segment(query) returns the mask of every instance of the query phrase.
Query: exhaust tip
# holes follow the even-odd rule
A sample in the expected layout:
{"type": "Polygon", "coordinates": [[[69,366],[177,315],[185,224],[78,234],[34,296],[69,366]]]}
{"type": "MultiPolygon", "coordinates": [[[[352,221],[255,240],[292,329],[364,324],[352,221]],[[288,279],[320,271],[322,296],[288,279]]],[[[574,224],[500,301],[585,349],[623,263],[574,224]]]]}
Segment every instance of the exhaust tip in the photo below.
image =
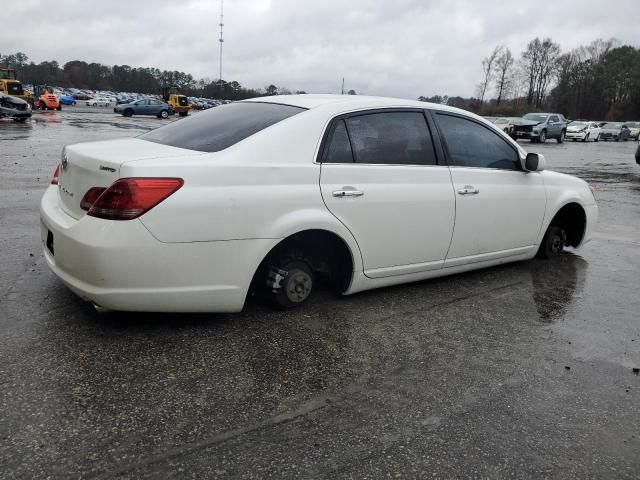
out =
{"type": "Polygon", "coordinates": [[[94,308],[97,313],[102,314],[110,312],[110,310],[99,305],[93,302],[91,302],[94,308]]]}

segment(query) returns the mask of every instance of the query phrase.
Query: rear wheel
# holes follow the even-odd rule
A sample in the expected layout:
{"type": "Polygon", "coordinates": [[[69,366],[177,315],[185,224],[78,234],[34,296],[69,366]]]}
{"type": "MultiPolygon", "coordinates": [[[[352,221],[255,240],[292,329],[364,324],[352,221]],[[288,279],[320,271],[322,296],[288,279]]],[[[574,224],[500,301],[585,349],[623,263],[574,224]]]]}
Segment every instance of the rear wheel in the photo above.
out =
{"type": "Polygon", "coordinates": [[[562,228],[556,225],[550,225],[545,234],[536,256],[537,258],[546,259],[550,258],[561,253],[566,243],[567,237],[566,231],[562,228]]]}
{"type": "Polygon", "coordinates": [[[161,118],[165,119],[168,118],[169,114],[167,110],[163,110],[159,113],[158,117],[161,118]]]}
{"type": "Polygon", "coordinates": [[[40,110],[45,110],[47,109],[46,105],[42,100],[41,102],[40,100],[39,105],[40,110]]]}
{"type": "Polygon", "coordinates": [[[306,262],[298,260],[285,260],[276,265],[272,266],[269,272],[268,283],[272,284],[272,300],[277,307],[283,309],[290,309],[298,306],[305,302],[310,296],[313,290],[314,284],[314,278],[312,269],[306,262]]]}
{"type": "Polygon", "coordinates": [[[56,108],[56,110],[60,111],[62,110],[61,105],[60,103],[56,108]]]}
{"type": "Polygon", "coordinates": [[[179,116],[181,116],[186,117],[188,114],[188,112],[179,112],[179,116]]]}
{"type": "Polygon", "coordinates": [[[595,142],[599,142],[600,138],[599,134],[594,140],[595,142]]]}
{"type": "Polygon", "coordinates": [[[561,131],[560,137],[559,137],[556,139],[558,144],[562,144],[564,142],[565,134],[565,130],[561,131]]]}

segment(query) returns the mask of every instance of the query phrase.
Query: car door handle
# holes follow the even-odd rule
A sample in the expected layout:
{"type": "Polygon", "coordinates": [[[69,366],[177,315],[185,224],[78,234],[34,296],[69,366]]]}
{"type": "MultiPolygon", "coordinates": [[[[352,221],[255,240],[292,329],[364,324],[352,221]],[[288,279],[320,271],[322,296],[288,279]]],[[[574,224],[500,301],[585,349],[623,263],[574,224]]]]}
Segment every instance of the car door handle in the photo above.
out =
{"type": "Polygon", "coordinates": [[[458,190],[458,194],[462,195],[479,194],[479,189],[471,185],[465,185],[464,187],[458,190]]]}
{"type": "Polygon", "coordinates": [[[363,196],[364,192],[356,190],[337,190],[332,192],[333,196],[336,197],[356,197],[363,196]]]}

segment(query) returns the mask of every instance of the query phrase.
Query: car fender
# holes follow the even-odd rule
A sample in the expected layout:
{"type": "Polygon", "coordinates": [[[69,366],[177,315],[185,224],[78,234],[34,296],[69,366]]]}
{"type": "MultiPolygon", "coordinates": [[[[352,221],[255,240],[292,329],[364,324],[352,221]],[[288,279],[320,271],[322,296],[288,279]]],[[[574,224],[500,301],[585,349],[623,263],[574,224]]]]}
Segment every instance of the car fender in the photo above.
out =
{"type": "Polygon", "coordinates": [[[589,189],[589,185],[581,179],[572,176],[550,171],[544,171],[543,174],[547,199],[547,204],[543,220],[536,244],[540,244],[548,227],[555,216],[563,207],[571,203],[575,203],[581,206],[585,212],[587,223],[593,222],[595,219],[590,218],[589,211],[597,208],[595,204],[595,198],[589,189]]]}

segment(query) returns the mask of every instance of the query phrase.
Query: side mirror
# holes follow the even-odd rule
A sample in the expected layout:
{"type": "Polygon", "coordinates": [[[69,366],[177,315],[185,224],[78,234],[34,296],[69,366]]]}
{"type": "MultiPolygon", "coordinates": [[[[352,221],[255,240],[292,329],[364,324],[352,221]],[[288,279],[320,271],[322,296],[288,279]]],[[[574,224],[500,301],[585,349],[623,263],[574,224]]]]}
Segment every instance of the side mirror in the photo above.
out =
{"type": "Polygon", "coordinates": [[[542,154],[534,153],[528,153],[525,160],[524,165],[524,169],[527,171],[543,171],[546,167],[546,163],[545,158],[542,154]]]}

